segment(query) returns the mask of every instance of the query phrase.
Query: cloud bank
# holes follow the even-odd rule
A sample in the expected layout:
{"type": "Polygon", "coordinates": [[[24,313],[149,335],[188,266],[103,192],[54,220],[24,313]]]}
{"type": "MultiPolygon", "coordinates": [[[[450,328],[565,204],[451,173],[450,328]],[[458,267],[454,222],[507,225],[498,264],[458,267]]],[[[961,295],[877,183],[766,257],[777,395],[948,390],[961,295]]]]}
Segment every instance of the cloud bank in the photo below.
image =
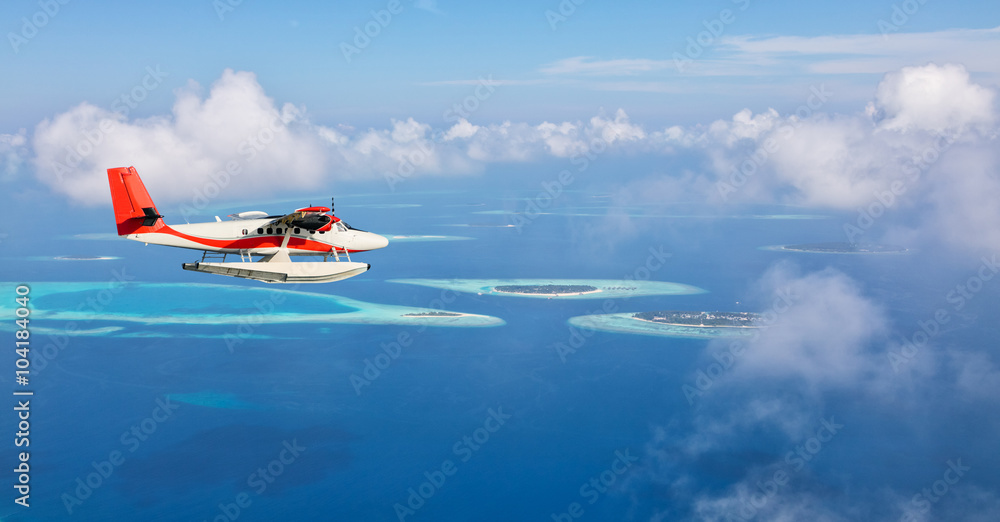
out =
{"type": "MultiPolygon", "coordinates": [[[[129,120],[126,114],[84,103],[40,123],[33,134],[34,164],[38,178],[54,190],[84,204],[107,204],[106,168],[133,164],[160,201],[184,201],[217,180],[239,177],[239,183],[225,183],[224,197],[236,197],[255,193],[314,188],[339,180],[384,179],[391,184],[416,175],[469,173],[480,171],[485,163],[503,161],[528,161],[548,156],[568,157],[586,150],[595,139],[608,146],[647,138],[643,130],[632,124],[622,110],[610,116],[597,115],[586,122],[543,123],[535,125],[508,122],[477,126],[462,118],[451,127],[440,132],[412,119],[392,120],[390,128],[357,131],[348,127],[335,128],[311,123],[304,109],[288,103],[280,106],[268,97],[252,73],[226,70],[202,98],[199,86],[193,83],[178,91],[171,115],[129,120]]],[[[24,135],[7,138],[7,148],[23,143],[24,135]]]]}
{"type": "MultiPolygon", "coordinates": [[[[31,141],[36,176],[55,191],[86,204],[106,204],[105,168],[135,164],[160,201],[185,202],[225,180],[240,179],[214,189],[223,198],[323,187],[344,180],[383,180],[391,190],[407,179],[424,176],[476,174],[492,163],[537,161],[547,158],[575,158],[597,149],[608,153],[670,158],[682,151],[704,158],[702,170],[619,178],[618,202],[702,201],[712,203],[781,203],[859,212],[859,221],[871,212],[914,211],[918,219],[892,233],[904,238],[928,231],[962,247],[979,248],[1000,245],[1000,216],[996,92],[975,83],[964,66],[927,64],[890,72],[873,90],[873,101],[853,114],[827,114],[822,107],[838,93],[817,85],[793,114],[783,115],[772,109],[756,115],[744,109],[729,119],[696,126],[646,130],[621,109],[577,122],[518,123],[509,121],[480,125],[458,117],[449,128],[437,129],[410,118],[391,121],[389,128],[357,130],[346,126],[331,127],[310,122],[305,109],[288,103],[280,105],[268,97],[252,73],[226,70],[204,95],[194,82],[177,92],[171,115],[129,119],[126,114],[83,103],[38,124],[31,141]],[[964,232],[968,222],[990,224],[975,234],[964,232]]],[[[27,157],[24,132],[0,141],[8,172],[27,157]]]]}
{"type": "Polygon", "coordinates": [[[1000,244],[1000,190],[1000,159],[997,152],[997,112],[995,91],[976,84],[962,65],[928,65],[907,67],[886,75],[876,88],[874,100],[856,114],[823,114],[824,102],[837,95],[820,85],[805,99],[794,114],[783,116],[773,109],[756,115],[745,109],[729,119],[691,128],[674,127],[650,135],[652,139],[704,154],[706,165],[685,188],[665,184],[659,178],[621,188],[620,200],[650,202],[667,198],[727,203],[782,203],[858,213],[856,222],[844,230],[849,241],[875,241],[879,238],[863,237],[872,222],[893,211],[912,216],[911,224],[889,232],[903,238],[926,233],[958,246],[974,249],[993,248],[1000,244]],[[670,193],[658,189],[669,185],[670,193]],[[974,228],[969,223],[984,224],[974,228]]]}
{"type": "Polygon", "coordinates": [[[713,341],[687,379],[690,410],[680,408],[665,425],[656,426],[644,447],[640,471],[631,476],[627,487],[640,519],[725,521],[738,520],[981,520],[997,508],[996,493],[982,488],[991,479],[968,470],[992,465],[990,442],[955,435],[954,426],[942,426],[941,419],[967,418],[976,425],[995,426],[995,415],[983,415],[985,405],[996,399],[1000,373],[981,347],[928,346],[919,356],[929,363],[908,378],[894,372],[884,356],[896,333],[887,313],[853,278],[831,268],[804,273],[794,265],[781,263],[766,272],[751,291],[751,299],[760,303],[766,328],[750,341],[713,341]],[[952,462],[967,470],[957,483],[947,474],[951,490],[942,496],[939,481],[952,462]],[[916,458],[932,446],[935,459],[916,458]],[[927,492],[939,487],[935,496],[927,492]]]}

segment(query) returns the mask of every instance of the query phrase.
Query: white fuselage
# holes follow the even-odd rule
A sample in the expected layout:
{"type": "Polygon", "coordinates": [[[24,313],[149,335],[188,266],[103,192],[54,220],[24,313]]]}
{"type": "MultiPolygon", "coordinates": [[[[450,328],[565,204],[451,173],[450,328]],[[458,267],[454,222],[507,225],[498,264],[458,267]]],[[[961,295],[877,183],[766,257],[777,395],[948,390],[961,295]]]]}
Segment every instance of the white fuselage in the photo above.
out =
{"type": "Polygon", "coordinates": [[[286,247],[289,255],[327,255],[337,253],[366,251],[385,247],[389,243],[385,237],[372,233],[349,228],[340,221],[333,223],[331,230],[321,232],[273,224],[274,218],[257,219],[238,219],[222,221],[175,225],[166,225],[154,232],[128,234],[126,238],[145,243],[216,252],[267,255],[276,254],[282,247],[286,247]]]}

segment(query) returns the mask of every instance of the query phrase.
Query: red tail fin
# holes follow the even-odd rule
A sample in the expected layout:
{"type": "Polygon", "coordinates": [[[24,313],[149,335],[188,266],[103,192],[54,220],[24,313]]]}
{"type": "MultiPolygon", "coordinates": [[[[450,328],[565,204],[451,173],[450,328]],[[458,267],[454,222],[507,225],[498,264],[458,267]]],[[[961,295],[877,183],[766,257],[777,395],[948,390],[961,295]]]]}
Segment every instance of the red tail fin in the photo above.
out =
{"type": "Polygon", "coordinates": [[[118,233],[120,235],[154,232],[165,226],[140,177],[134,167],[108,168],[108,176],[118,233]]]}

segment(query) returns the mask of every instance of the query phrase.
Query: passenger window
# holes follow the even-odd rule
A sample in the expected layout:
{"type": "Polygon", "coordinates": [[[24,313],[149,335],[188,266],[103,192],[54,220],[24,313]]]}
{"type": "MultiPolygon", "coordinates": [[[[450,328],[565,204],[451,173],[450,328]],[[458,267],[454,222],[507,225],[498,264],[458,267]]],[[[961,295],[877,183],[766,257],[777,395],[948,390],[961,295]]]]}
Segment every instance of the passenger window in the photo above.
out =
{"type": "Polygon", "coordinates": [[[263,234],[264,231],[263,228],[258,228],[257,231],[258,234],[263,234]]]}
{"type": "Polygon", "coordinates": [[[299,227],[297,227],[293,229],[295,234],[300,234],[301,232],[300,228],[299,227]]]}
{"type": "Polygon", "coordinates": [[[276,234],[280,235],[284,232],[282,232],[282,228],[278,227],[280,228],[276,228],[276,234]]]}
{"type": "Polygon", "coordinates": [[[267,227],[267,234],[271,234],[273,233],[273,229],[269,227],[268,229],[267,227]]]}

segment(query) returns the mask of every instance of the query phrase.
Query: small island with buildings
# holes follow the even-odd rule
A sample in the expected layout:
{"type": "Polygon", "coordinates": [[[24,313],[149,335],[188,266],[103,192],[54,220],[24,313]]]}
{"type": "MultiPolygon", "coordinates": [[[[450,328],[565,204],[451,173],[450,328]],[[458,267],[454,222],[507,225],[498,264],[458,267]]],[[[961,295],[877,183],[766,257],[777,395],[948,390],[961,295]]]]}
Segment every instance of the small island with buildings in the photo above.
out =
{"type": "Polygon", "coordinates": [[[546,284],[544,285],[503,285],[494,287],[494,291],[504,293],[509,293],[527,295],[541,295],[552,296],[579,295],[601,291],[597,287],[586,285],[560,284],[546,284]]]}
{"type": "Polygon", "coordinates": [[[760,318],[759,314],[747,312],[709,312],[703,311],[699,312],[689,311],[654,311],[635,313],[632,317],[639,320],[677,326],[718,328],[723,327],[736,327],[749,328],[756,327],[756,322],[760,318]]]}

